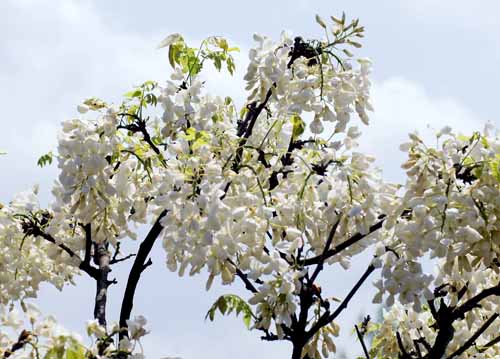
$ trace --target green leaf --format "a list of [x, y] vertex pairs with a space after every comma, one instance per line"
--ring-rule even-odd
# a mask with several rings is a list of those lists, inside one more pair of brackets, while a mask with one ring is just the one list
[[222, 66], [222, 62], [220, 57], [218, 56], [214, 56], [212, 57], [214, 64], [214, 65], [218, 71], [220, 71]]
[[187, 128], [184, 135], [182, 135], [180, 136], [186, 139], [186, 140], [191, 141], [195, 140], [196, 136], [196, 129], [192, 127], [188, 127], [190, 128]]
[[53, 160], [53, 156], [52, 152], [48, 152], [48, 153], [43, 155], [39, 158], [37, 162], [38, 166], [43, 167], [51, 164]]
[[250, 328], [251, 321], [252, 317], [252, 314], [246, 311], [245, 311], [243, 315], [243, 321], [248, 330], [248, 328]]
[[232, 56], [228, 56], [227, 60], [226, 61], [228, 72], [232, 75], [234, 74], [235, 68], [234, 60], [233, 60]]
[[60, 346], [55, 346], [51, 348], [47, 352], [44, 357], [44, 359], [64, 359], [64, 346], [62, 346], [58, 345]]
[[248, 303], [244, 300], [238, 296], [231, 294], [227, 295], [224, 295], [218, 298], [208, 311], [205, 317], [205, 319], [209, 318], [212, 322], [215, 316], [215, 312], [218, 310], [222, 315], [227, 315], [234, 311], [235, 311], [237, 316], [241, 313], [243, 314], [243, 321], [246, 327], [250, 328], [251, 321], [255, 316], [252, 311]]
[[214, 123], [221, 121], [222, 119], [221, 115], [220, 115], [216, 113], [211, 117], [213, 118], [211, 118]]
[[225, 297], [221, 296], [217, 302], [218, 305], [217, 306], [219, 310], [223, 315], [227, 313], [226, 312], [228, 308], [228, 304], [225, 298]]
[[124, 97], [131, 98], [140, 98], [142, 95], [142, 90], [138, 89], [136, 89], [131, 91], [130, 91], [124, 94]]
[[225, 51], [227, 51], [229, 47], [228, 48], [228, 43], [226, 39], [222, 38], [216, 38], [216, 42], [218, 47], [219, 47]]
[[299, 115], [295, 114], [291, 117], [291, 121], [293, 125], [293, 130], [292, 135], [293, 139], [297, 139], [298, 137], [304, 133], [305, 127], [305, 123]]
[[497, 156], [493, 159], [489, 161], [489, 166], [492, 174], [495, 179], [499, 182], [500, 182], [500, 155], [495, 155]]
[[174, 44], [169, 47], [169, 51], [168, 55], [169, 59], [169, 62], [172, 68], [175, 68], [176, 63], [178, 62], [179, 54], [179, 46]]
[[78, 345], [68, 349], [66, 352], [66, 359], [85, 359], [85, 352], [84, 348], [80, 345]]

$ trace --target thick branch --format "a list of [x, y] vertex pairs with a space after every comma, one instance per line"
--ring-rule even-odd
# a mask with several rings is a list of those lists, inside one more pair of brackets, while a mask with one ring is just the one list
[[[146, 261], [156, 240], [164, 227], [160, 223], [162, 218], [166, 215], [167, 211], [165, 209], [159, 216], [153, 225], [143, 242], [141, 243], [129, 275], [122, 303], [120, 314], [120, 328], [127, 328], [127, 320], [129, 320], [133, 308], [133, 304], [136, 288], [142, 273], [147, 266], [151, 264], [151, 260]], [[120, 338], [127, 336], [127, 331], [120, 330]]]
[[94, 312], [94, 318], [98, 320], [99, 324], [105, 327], [106, 325], [106, 315], [107, 293], [108, 288], [111, 283], [108, 279], [109, 272], [111, 271], [109, 266], [110, 260], [110, 256], [107, 247], [105, 243], [96, 244], [96, 248], [94, 256], [95, 261], [99, 268], [98, 270], [99, 274], [96, 280], [96, 292]]
[[91, 228], [91, 224], [89, 223], [85, 225], [83, 225], [83, 227], [85, 234], [85, 251], [84, 258], [83, 262], [85, 262], [89, 264], [91, 259], [92, 241]]

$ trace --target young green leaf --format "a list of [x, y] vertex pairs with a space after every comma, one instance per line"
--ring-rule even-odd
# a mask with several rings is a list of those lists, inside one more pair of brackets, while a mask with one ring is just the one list
[[51, 164], [53, 160], [53, 156], [52, 152], [48, 152], [40, 157], [37, 162], [37, 165], [41, 167], [43, 167]]

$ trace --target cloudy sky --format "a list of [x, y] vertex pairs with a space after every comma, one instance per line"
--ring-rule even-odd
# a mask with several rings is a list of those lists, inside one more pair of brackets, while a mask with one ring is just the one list
[[[1, 0], [0, 81], [0, 149], [8, 154], [0, 158], [0, 202], [7, 202], [13, 194], [37, 183], [41, 185], [42, 201], [49, 202], [50, 187], [57, 174], [55, 166], [42, 169], [36, 168], [36, 160], [41, 154], [55, 149], [56, 135], [61, 121], [76, 116], [76, 104], [93, 95], [114, 102], [132, 86], [148, 79], [165, 80], [170, 72], [166, 51], [157, 50], [156, 45], [168, 34], [180, 31], [193, 45], [209, 35], [223, 35], [243, 50], [237, 59], [241, 69], [232, 80], [210, 71], [206, 76], [209, 89], [221, 95], [229, 95], [241, 100], [245, 96], [241, 91], [247, 51], [252, 45], [252, 34], [256, 32], [275, 37], [284, 29], [305, 37], [322, 36], [313, 15], [339, 14], [344, 10], [350, 16], [359, 18], [368, 31], [361, 54], [374, 60], [373, 99], [375, 109], [370, 126], [364, 130], [363, 149], [376, 155], [380, 166], [390, 181], [402, 181], [402, 171], [398, 168], [404, 156], [398, 152], [398, 144], [406, 140], [406, 133], [415, 130], [430, 134], [428, 127], [438, 129], [446, 125], [468, 132], [482, 128], [487, 121], [500, 125], [496, 108], [499, 96], [500, 65], [500, 2], [493, 0], [430, 0], [328, 1], [324, 0], [252, 1], [179, 1]], [[247, 332], [238, 319], [222, 318], [213, 323], [203, 322], [204, 313], [219, 294], [240, 289], [218, 287], [207, 294], [204, 290], [204, 276], [179, 280], [164, 267], [160, 246], [153, 257], [155, 265], [147, 271], [140, 286], [135, 311], [148, 316], [151, 332], [144, 344], [149, 359], [173, 354], [188, 359], [276, 357], [285, 359], [289, 353], [287, 344], [261, 343], [256, 333]], [[77, 286], [61, 293], [44, 287], [40, 295], [43, 309], [54, 314], [72, 330], [83, 332], [83, 322], [92, 315], [93, 284], [82, 277]], [[352, 322], [361, 314], [375, 310], [369, 303], [370, 288], [364, 288], [342, 320], [347, 325], [337, 345], [353, 355], [359, 351], [351, 335]], [[333, 271], [326, 276], [327, 288], [337, 297], [345, 295], [364, 268], [360, 266], [347, 273]], [[127, 263], [116, 273], [121, 284], [112, 288], [111, 315], [116, 319]]]

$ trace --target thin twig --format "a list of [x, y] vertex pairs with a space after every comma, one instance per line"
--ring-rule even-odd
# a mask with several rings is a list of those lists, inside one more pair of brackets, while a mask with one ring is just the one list
[[386, 218], [382, 218], [381, 220], [370, 227], [368, 233], [364, 234], [358, 233], [354, 234], [353, 236], [333, 248], [328, 250], [325, 255], [322, 254], [317, 256], [305, 259], [299, 262], [304, 266], [307, 266], [320, 263], [321, 260], [325, 260], [341, 252], [345, 249], [365, 238], [376, 231], [381, 228]]
[[366, 344], [365, 344], [363, 336], [360, 331], [357, 325], [355, 324], [354, 326], [359, 340], [363, 349], [363, 351], [365, 355], [366, 359], [370, 359], [369, 353], [367, 349]]
[[323, 268], [324, 263], [327, 257], [328, 252], [334, 237], [339, 224], [341, 219], [341, 218], [340, 214], [337, 220], [332, 227], [329, 233], [328, 237], [326, 241], [325, 246], [319, 260], [319, 262], [312, 275], [310, 279], [310, 283], [314, 283], [315, 280], [318, 275]]

